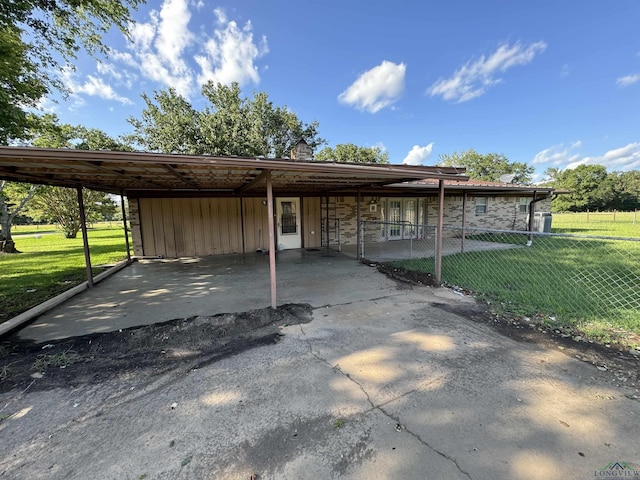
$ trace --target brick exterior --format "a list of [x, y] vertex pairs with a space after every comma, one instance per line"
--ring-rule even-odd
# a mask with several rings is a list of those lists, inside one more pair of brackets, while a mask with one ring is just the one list
[[[468, 195], [466, 203], [466, 226], [510, 230], [526, 230], [526, 223], [528, 212], [519, 212], [520, 196], [486, 196], [486, 213], [476, 214], [476, 196]], [[328, 210], [330, 219], [339, 218], [340, 230], [340, 244], [345, 245], [355, 245], [357, 241], [357, 218], [356, 197], [339, 196], [329, 198]], [[397, 200], [413, 199], [417, 201], [416, 206], [418, 214], [421, 218], [418, 223], [435, 226], [438, 219], [438, 197], [393, 197]], [[129, 218], [131, 229], [133, 253], [137, 256], [144, 255], [142, 239], [139, 201], [135, 198], [129, 198]], [[361, 207], [361, 217], [363, 221], [384, 221], [383, 211], [388, 199], [363, 195]], [[462, 216], [463, 196], [446, 196], [444, 210], [444, 226], [462, 226]], [[326, 218], [327, 206], [324, 196], [321, 200], [322, 224], [322, 245], [326, 244]], [[381, 228], [367, 230], [367, 242], [384, 240]], [[329, 224], [329, 239], [332, 246], [338, 243], [337, 223], [332, 220]], [[536, 203], [535, 212], [550, 211], [551, 199], [545, 199]], [[458, 231], [444, 231], [448, 235], [457, 235]], [[318, 243], [310, 246], [319, 246], [319, 238]]]
[[131, 231], [133, 254], [136, 256], [143, 256], [143, 248], [140, 221], [139, 204], [137, 198], [128, 198], [129, 215], [129, 219]]
[[[528, 212], [520, 212], [520, 196], [486, 196], [486, 213], [476, 215], [476, 196], [468, 195], [466, 203], [466, 226], [471, 227], [511, 230], [526, 230]], [[355, 245], [357, 240], [357, 220], [356, 197], [330, 197], [330, 217], [334, 216], [340, 219], [340, 242], [345, 245]], [[463, 196], [446, 196], [444, 207], [444, 226], [462, 226]], [[361, 217], [363, 221], [383, 220], [382, 208], [387, 199], [367, 196], [362, 196]], [[418, 213], [422, 211], [420, 207], [422, 200], [426, 206], [426, 223], [423, 218], [421, 222], [433, 226], [437, 225], [438, 217], [438, 198], [433, 196], [424, 198], [406, 197], [417, 200]], [[550, 198], [536, 202], [535, 212], [550, 211], [551, 205]], [[331, 244], [337, 243], [337, 236], [334, 229], [330, 225], [330, 236]], [[371, 212], [369, 207], [373, 201], [376, 206], [376, 212]], [[449, 235], [456, 235], [456, 231], [448, 231]], [[532, 195], [526, 197], [532, 200]], [[406, 198], [396, 198], [401, 201]], [[367, 241], [374, 240], [367, 237]], [[382, 240], [381, 234], [378, 239]]]

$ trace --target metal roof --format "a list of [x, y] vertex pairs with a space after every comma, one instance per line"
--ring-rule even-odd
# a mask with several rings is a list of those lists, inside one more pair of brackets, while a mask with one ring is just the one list
[[136, 152], [93, 151], [71, 149], [46, 149], [30, 147], [12, 147], [0, 146], [0, 179], [23, 182], [68, 187], [80, 186], [101, 191], [137, 196], [166, 194], [179, 195], [264, 195], [266, 191], [265, 170], [271, 170], [274, 192], [281, 195], [294, 193], [311, 195], [335, 192], [355, 192], [357, 188], [370, 188], [425, 179], [467, 181], [463, 169], [452, 167], [353, 164], [349, 163], [295, 161], [284, 159], [237, 157], [198, 156]]

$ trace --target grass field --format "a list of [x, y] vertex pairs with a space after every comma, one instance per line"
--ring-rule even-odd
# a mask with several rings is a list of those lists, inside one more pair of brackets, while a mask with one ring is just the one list
[[552, 218], [552, 231], [556, 233], [567, 233], [602, 236], [627, 237], [640, 238], [640, 212], [580, 212], [578, 213], [553, 213]]
[[[569, 327], [603, 343], [615, 342], [637, 347], [640, 339], [640, 242], [628, 240], [613, 240], [539, 236], [534, 238], [531, 247], [526, 246], [527, 234], [500, 234], [480, 233], [466, 238], [470, 240], [512, 244], [514, 248], [461, 253], [442, 257], [442, 278], [444, 282], [461, 287], [488, 301], [495, 310], [523, 317], [536, 318], [550, 326]], [[578, 232], [571, 229], [576, 217], [562, 217], [558, 230], [583, 234], [620, 237], [632, 230], [613, 227], [605, 227], [605, 222], [591, 222]], [[393, 263], [406, 269], [433, 272], [433, 259], [416, 259]]]
[[[0, 254], [0, 324], [20, 313], [49, 299], [86, 280], [86, 272], [82, 238], [80, 233], [76, 239], [67, 239], [59, 232], [48, 233], [43, 229], [33, 232], [25, 228], [24, 234], [28, 232], [36, 236], [19, 236], [24, 232], [12, 230], [17, 249], [23, 253], [17, 254]], [[90, 229], [88, 235], [94, 276], [102, 271], [98, 266], [112, 264], [126, 258], [126, 250], [123, 229], [114, 222], [112, 228], [105, 227]]]

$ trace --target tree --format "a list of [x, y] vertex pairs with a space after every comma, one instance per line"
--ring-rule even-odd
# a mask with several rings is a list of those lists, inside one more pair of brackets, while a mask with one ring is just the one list
[[608, 209], [615, 197], [614, 180], [608, 175], [605, 167], [601, 165], [580, 165], [575, 168], [561, 171], [557, 169], [548, 169], [545, 173], [550, 179], [549, 185], [558, 190], [565, 190], [569, 193], [562, 193], [552, 204], [554, 211], [569, 211], [604, 210]]
[[154, 93], [153, 98], [143, 95], [146, 105], [141, 118], [128, 118], [129, 123], [134, 127], [134, 133], [128, 138], [146, 150], [167, 153], [254, 156], [282, 158], [287, 156], [297, 141], [302, 138], [313, 148], [326, 142], [318, 136], [318, 122], [306, 124], [300, 121], [295, 114], [285, 107], [275, 107], [264, 92], [254, 93], [252, 98], [242, 97], [238, 84], [234, 83], [230, 86], [209, 82], [202, 87], [202, 94], [209, 103], [202, 111], [195, 110], [190, 102], [171, 89]]
[[27, 45], [23, 43], [20, 37], [20, 30], [14, 26], [0, 26], [0, 145], [7, 145], [10, 138], [18, 138], [22, 136], [27, 126], [27, 121], [24, 109], [35, 107], [38, 100], [48, 93], [49, 89], [38, 74], [37, 64], [30, 59]]
[[383, 151], [378, 147], [361, 147], [351, 143], [345, 144], [337, 144], [335, 148], [325, 147], [315, 155], [315, 160], [351, 163], [384, 164], [389, 163], [389, 156], [388, 152]]
[[573, 169], [564, 171], [557, 168], [550, 168], [545, 171], [545, 175], [548, 179], [545, 184], [567, 192], [560, 195], [553, 203], [553, 210], [558, 211], [573, 211], [634, 210], [640, 208], [640, 171], [617, 172], [607, 173], [606, 167], [599, 165], [581, 165]]
[[67, 91], [59, 75], [62, 67], [74, 60], [81, 49], [92, 55], [106, 54], [107, 50], [101, 39], [114, 25], [126, 35], [131, 22], [130, 9], [135, 9], [143, 0], [9, 0], [0, 3], [0, 144], [7, 144], [10, 139], [21, 138], [28, 127], [26, 110], [37, 105], [38, 101], [53, 90]]
[[[76, 238], [77, 234], [81, 227], [81, 221], [77, 193], [77, 189], [56, 187], [43, 187], [33, 201], [30, 211], [35, 218], [51, 221], [60, 225], [65, 238]], [[114, 201], [105, 193], [84, 189], [82, 191], [85, 210], [86, 220], [90, 222], [104, 219], [105, 214], [115, 213], [117, 207]]]
[[13, 220], [23, 211], [27, 204], [33, 197], [39, 188], [35, 185], [31, 185], [1, 180], [0, 183], [0, 252], [7, 253], [18, 253], [11, 235], [11, 228]]
[[471, 178], [479, 180], [498, 182], [501, 176], [507, 174], [513, 174], [514, 176], [512, 183], [519, 184], [530, 184], [534, 172], [534, 168], [522, 162], [511, 162], [502, 154], [493, 153], [481, 154], [472, 149], [460, 153], [444, 154], [440, 155], [440, 161], [438, 165], [442, 166], [465, 167], [467, 175]]
[[[2, 223], [2, 234], [5, 244], [15, 248], [13, 241], [9, 244], [6, 239], [11, 240], [11, 222], [23, 209], [36, 219], [53, 221], [60, 224], [67, 238], [75, 238], [80, 224], [76, 190], [57, 187], [40, 187], [12, 182], [2, 182], [6, 184], [0, 190], [0, 219]], [[120, 151], [133, 149], [127, 143], [110, 137], [104, 132], [98, 129], [59, 123], [58, 117], [52, 113], [40, 116], [30, 115], [26, 116], [28, 129], [24, 135], [32, 146], [51, 148], [73, 148], [91, 150], [99, 150], [104, 149]], [[84, 198], [88, 219], [98, 220], [102, 217], [114, 214], [115, 204], [108, 195], [100, 192], [85, 191]], [[18, 206], [10, 211], [10, 206]], [[96, 217], [90, 217], [95, 211]], [[33, 204], [28, 203], [33, 199]]]
[[611, 206], [612, 209], [627, 211], [635, 210], [640, 208], [640, 171], [634, 170], [633, 171], [621, 172], [614, 172], [610, 175], [614, 176], [615, 201]]

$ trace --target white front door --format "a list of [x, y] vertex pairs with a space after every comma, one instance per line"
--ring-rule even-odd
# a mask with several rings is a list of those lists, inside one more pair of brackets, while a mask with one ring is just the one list
[[301, 229], [300, 198], [295, 197], [289, 198], [278, 198], [276, 201], [277, 227], [277, 246], [278, 250], [293, 249], [301, 248], [302, 244], [301, 239]]

